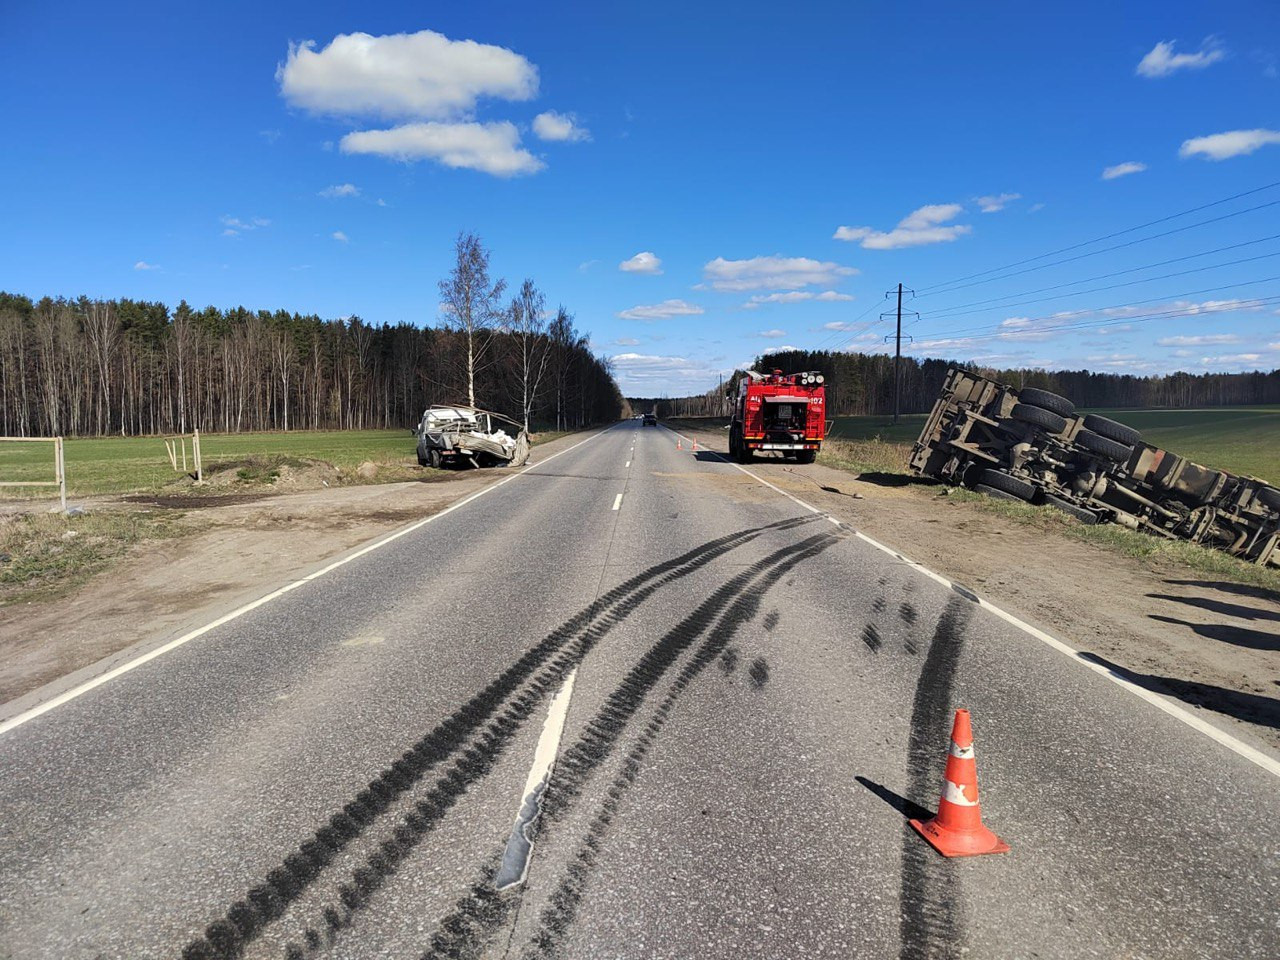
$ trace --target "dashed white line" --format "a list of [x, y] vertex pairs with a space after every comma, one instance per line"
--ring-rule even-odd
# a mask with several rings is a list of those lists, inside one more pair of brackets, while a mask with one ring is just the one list
[[613, 511], [618, 511], [620, 508], [623, 499], [623, 495], [624, 494], [620, 493], [616, 495], [612, 508]]
[[[859, 531], [854, 531], [857, 538], [902, 562], [916, 571], [951, 590], [962, 591], [989, 612], [1078, 663], [1103, 676], [1140, 698], [1275, 776], [1280, 777], [1280, 761], [1247, 744], [1190, 712], [1166, 697], [1138, 685], [1103, 665], [1090, 660], [1081, 652], [979, 596], [967, 587], [958, 587], [954, 582]], [[838, 526], [842, 523], [824, 511], [796, 497], [716, 452], [717, 457], [763, 485], [777, 492], [812, 513], [821, 515]], [[675, 431], [670, 431], [686, 439], [691, 439]]]

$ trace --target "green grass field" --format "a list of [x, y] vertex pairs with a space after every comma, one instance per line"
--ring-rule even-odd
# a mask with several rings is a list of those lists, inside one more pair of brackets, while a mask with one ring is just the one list
[[[1280, 486], [1280, 406], [1211, 408], [1187, 410], [1119, 409], [1088, 410], [1127, 424], [1141, 431], [1146, 442], [1171, 451], [1206, 466], [1242, 475], [1252, 475]], [[832, 438], [856, 441], [880, 440], [888, 444], [909, 444], [916, 439], [925, 419], [923, 415], [903, 416], [896, 426], [887, 416], [838, 417], [831, 433]]]

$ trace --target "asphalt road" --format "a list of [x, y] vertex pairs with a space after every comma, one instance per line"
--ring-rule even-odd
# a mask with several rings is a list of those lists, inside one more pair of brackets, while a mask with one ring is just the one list
[[[1270, 957], [1280, 954], [1280, 780], [1254, 763], [716, 457], [676, 450], [670, 431], [627, 422], [595, 436], [451, 512], [0, 735], [0, 958], [417, 958], [427, 956], [672, 958], [813, 957]], [[954, 707], [972, 710], [985, 819], [1013, 848], [1008, 855], [944, 861], [905, 826], [906, 816], [936, 804]], [[498, 892], [493, 883], [543, 740], [557, 758], [541, 802], [524, 883]]]

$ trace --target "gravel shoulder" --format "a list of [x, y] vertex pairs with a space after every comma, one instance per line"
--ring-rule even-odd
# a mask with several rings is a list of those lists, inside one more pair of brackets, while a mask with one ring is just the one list
[[[949, 496], [944, 487], [880, 473], [860, 475], [818, 464], [804, 466], [760, 459], [747, 469], [949, 578], [967, 586], [1047, 632], [1122, 669], [1130, 679], [1189, 704], [1208, 719], [1253, 742], [1280, 750], [1280, 595], [1269, 589], [1225, 581], [1175, 563], [1129, 557], [1048, 530], [1014, 522]], [[723, 431], [687, 431], [682, 423], [682, 432], [697, 437], [704, 456], [727, 455]]]
[[[352, 486], [315, 487], [298, 492], [92, 498], [85, 507], [94, 514], [167, 519], [171, 535], [135, 543], [85, 582], [55, 595], [0, 606], [0, 720], [30, 706], [31, 699], [57, 692], [40, 688], [65, 678], [67, 686], [109, 669], [117, 661], [208, 622], [319, 567], [370, 540], [438, 512], [469, 495], [513, 475], [511, 470], [450, 471], [445, 479]], [[573, 434], [536, 446], [529, 463], [536, 463], [581, 441], [587, 434]]]

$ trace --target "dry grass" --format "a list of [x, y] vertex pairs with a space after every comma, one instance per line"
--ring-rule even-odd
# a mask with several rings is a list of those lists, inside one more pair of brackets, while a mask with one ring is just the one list
[[911, 448], [909, 444], [884, 440], [877, 436], [869, 439], [855, 440], [829, 439], [823, 443], [818, 462], [834, 467], [860, 473], [872, 473], [907, 474], [905, 467]]

